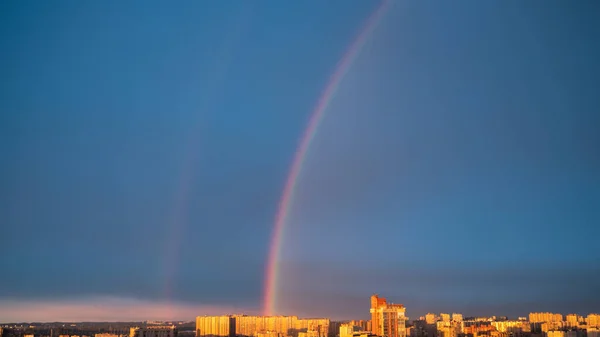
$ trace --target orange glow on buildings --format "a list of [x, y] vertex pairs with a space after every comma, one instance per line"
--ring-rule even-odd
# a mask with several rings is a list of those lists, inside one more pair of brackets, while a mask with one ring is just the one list
[[370, 310], [371, 316], [371, 329], [372, 333], [379, 336], [392, 337], [406, 337], [406, 319], [405, 314], [406, 308], [401, 304], [388, 304], [386, 299], [375, 294], [371, 296], [371, 306]]
[[196, 317], [196, 337], [209, 336], [213, 337], [218, 336], [224, 337], [229, 336], [276, 337], [288, 336], [297, 337], [301, 335], [305, 337], [328, 337], [330, 325], [330, 320], [325, 318], [307, 319], [300, 319], [296, 316], [257, 316], [236, 315], [232, 316], [228, 316]]

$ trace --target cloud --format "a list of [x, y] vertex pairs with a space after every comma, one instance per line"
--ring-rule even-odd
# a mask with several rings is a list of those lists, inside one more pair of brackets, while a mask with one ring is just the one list
[[[180, 247], [181, 253], [178, 267], [172, 270], [163, 267], [172, 261], [160, 265], [161, 259], [149, 257], [143, 260], [141, 255], [131, 257], [127, 255], [117, 256], [110, 250], [99, 253], [88, 250], [79, 252], [68, 247], [69, 254], [62, 254], [57, 250], [45, 255], [40, 253], [25, 255], [31, 251], [15, 252], [12, 260], [6, 259], [5, 269], [13, 271], [4, 275], [0, 281], [0, 298], [35, 300], [99, 297], [134, 298], [156, 302], [170, 299], [185, 302], [217, 304], [227, 306], [252, 306], [260, 303], [264, 265], [257, 256], [252, 256], [245, 251], [232, 250], [228, 252], [223, 249], [214, 252], [212, 259], [201, 249], [188, 245]], [[68, 273], [76, 273], [78, 277], [64, 277]], [[25, 266], [40, 264], [34, 269]], [[0, 257], [0, 266], [5, 261]], [[25, 261], [19, 264], [11, 261]]]
[[193, 320], [196, 315], [217, 315], [244, 312], [252, 313], [258, 312], [257, 308], [240, 308], [233, 306], [195, 304], [178, 302], [156, 301], [151, 301], [128, 298], [104, 297], [88, 297], [88, 298], [65, 300], [0, 300], [0, 316], [4, 322], [45, 322], [64, 321], [68, 322], [93, 321], [132, 321], [155, 320]]

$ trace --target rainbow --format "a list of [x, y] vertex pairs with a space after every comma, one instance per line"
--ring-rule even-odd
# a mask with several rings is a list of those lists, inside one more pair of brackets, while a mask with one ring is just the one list
[[276, 295], [278, 280], [278, 263], [282, 245], [283, 232], [297, 181], [303, 165], [308, 150], [326, 110], [344, 76], [347, 72], [370, 34], [383, 15], [389, 4], [388, 0], [384, 0], [369, 17], [361, 31], [348, 48], [346, 52], [338, 63], [315, 107], [295, 153], [286, 181], [275, 218], [265, 275], [264, 296], [264, 315], [269, 316], [275, 313]]

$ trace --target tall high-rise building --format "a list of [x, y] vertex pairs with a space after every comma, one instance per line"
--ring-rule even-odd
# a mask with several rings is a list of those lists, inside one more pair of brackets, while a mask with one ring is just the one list
[[380, 318], [379, 309], [387, 307], [387, 303], [385, 298], [380, 298], [377, 294], [371, 295], [371, 305], [370, 309], [371, 317], [372, 329], [372, 333], [376, 335], [381, 335], [380, 328], [379, 330], [380, 324]]
[[371, 308], [370, 308], [372, 327], [372, 333], [379, 336], [390, 337], [406, 337], [406, 319], [405, 314], [406, 308], [401, 304], [388, 304], [385, 298], [380, 297], [376, 294], [371, 296]]

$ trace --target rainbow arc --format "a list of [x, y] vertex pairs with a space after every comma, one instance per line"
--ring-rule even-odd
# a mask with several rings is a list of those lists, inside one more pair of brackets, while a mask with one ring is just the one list
[[371, 14], [356, 38], [352, 42], [335, 68], [313, 111], [294, 156], [293, 161], [286, 180], [275, 218], [265, 276], [264, 295], [264, 315], [269, 316], [275, 314], [276, 298], [279, 278], [278, 267], [281, 252], [283, 235], [296, 185], [308, 151], [326, 111], [342, 80], [367, 40], [389, 6], [389, 1], [383, 1]]

